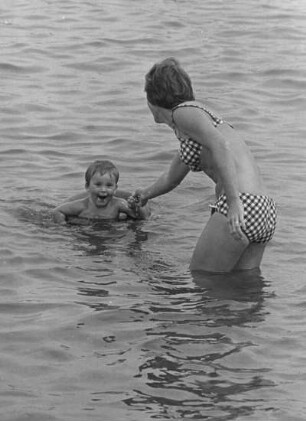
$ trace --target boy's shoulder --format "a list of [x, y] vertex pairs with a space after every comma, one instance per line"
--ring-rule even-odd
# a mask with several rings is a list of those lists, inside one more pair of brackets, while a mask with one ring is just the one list
[[74, 200], [70, 202], [67, 202], [72, 206], [76, 208], [83, 209], [87, 209], [89, 205], [89, 199], [87, 196], [86, 198], [78, 199]]
[[66, 213], [70, 213], [77, 214], [88, 208], [89, 204], [89, 200], [88, 198], [84, 198], [82, 199], [78, 199], [66, 202], [59, 206], [54, 210], [58, 210], [63, 211]]

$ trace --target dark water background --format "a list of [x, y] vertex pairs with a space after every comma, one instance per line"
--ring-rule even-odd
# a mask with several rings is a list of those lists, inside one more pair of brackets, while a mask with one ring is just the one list
[[[242, 420], [304, 421], [306, 417], [305, 389], [306, 383], [305, 189], [306, 161], [305, 141], [306, 35], [306, 3], [302, 0], [240, 1], [204, 0], [86, 0], [0, 0], [0, 202], [0, 314], [0, 421], [53, 421]], [[261, 274], [192, 277], [188, 270], [188, 263], [195, 243], [208, 217], [208, 204], [213, 198], [212, 184], [203, 176], [193, 173], [173, 193], [153, 201], [153, 216], [148, 221], [60, 227], [52, 223], [50, 213], [54, 206], [83, 189], [83, 174], [90, 162], [101, 157], [113, 160], [121, 171], [120, 187], [128, 190], [145, 185], [166, 168], [178, 143], [169, 129], [154, 124], [147, 108], [143, 90], [144, 75], [154, 62], [168, 56], [177, 56], [192, 78], [197, 97], [213, 105], [244, 134], [258, 161], [269, 190], [278, 203], [279, 221], [278, 230], [264, 257]]]

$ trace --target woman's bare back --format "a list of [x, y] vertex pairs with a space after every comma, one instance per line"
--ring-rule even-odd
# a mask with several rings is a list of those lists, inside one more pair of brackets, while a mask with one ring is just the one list
[[[216, 128], [221, 133], [228, 143], [235, 166], [238, 180], [238, 188], [240, 192], [245, 192], [262, 195], [266, 193], [260, 173], [259, 169], [248, 146], [241, 137], [228, 123], [225, 122]], [[203, 167], [203, 171], [216, 183], [216, 189], [217, 195], [224, 193], [224, 189], [220, 180], [217, 175], [217, 171], [215, 171], [212, 163], [213, 161], [209, 151], [204, 147], [201, 154], [201, 163]]]

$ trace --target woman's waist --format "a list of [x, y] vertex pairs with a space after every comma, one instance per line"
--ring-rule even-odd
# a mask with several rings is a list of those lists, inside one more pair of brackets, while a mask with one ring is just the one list
[[[242, 193], [246, 193], [259, 196], [268, 196], [268, 193], [265, 187], [260, 183], [259, 184], [255, 183], [238, 183], [237, 188], [237, 192], [241, 194]], [[226, 195], [226, 191], [222, 183], [216, 183], [215, 190], [215, 194], [217, 200], [221, 195]]]

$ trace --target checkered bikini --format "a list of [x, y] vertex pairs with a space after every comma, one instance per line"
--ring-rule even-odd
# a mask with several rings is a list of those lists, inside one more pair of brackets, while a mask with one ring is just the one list
[[[276, 211], [275, 202], [270, 197], [262, 195], [256, 195], [245, 193], [240, 193], [239, 195], [244, 207], [244, 216], [246, 229], [244, 231], [250, 242], [263, 243], [270, 241], [274, 233], [276, 225]], [[215, 211], [227, 216], [228, 206], [226, 202], [226, 196], [222, 194], [213, 207]]]
[[180, 142], [180, 157], [183, 162], [189, 167], [191, 171], [202, 171], [200, 164], [200, 154], [203, 146], [191, 138], [183, 138], [178, 132], [175, 127], [175, 124], [173, 116], [174, 111], [179, 108], [186, 107], [192, 107], [197, 108], [202, 110], [210, 116], [212, 120], [212, 124], [216, 127], [220, 124], [222, 124], [223, 120], [214, 115], [214, 114], [205, 108], [198, 105], [192, 104], [188, 104], [184, 103], [180, 104], [172, 109], [172, 120], [174, 127], [174, 131], [177, 137]]

